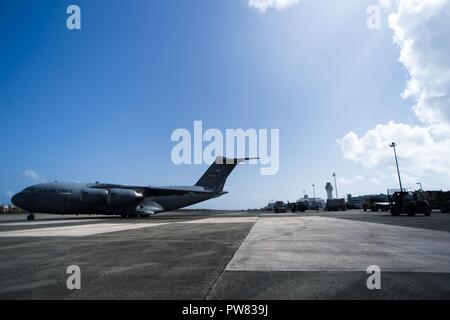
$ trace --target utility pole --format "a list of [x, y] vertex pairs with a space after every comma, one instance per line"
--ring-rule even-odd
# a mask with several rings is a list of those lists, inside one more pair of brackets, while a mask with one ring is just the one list
[[319, 210], [317, 205], [316, 205], [315, 190], [315, 184], [312, 184], [313, 190], [313, 204], [315, 208], [316, 206], [318, 211]]
[[336, 178], [336, 173], [332, 173], [334, 174], [332, 175], [334, 178], [335, 185], [336, 199], [338, 199], [338, 192]]
[[400, 192], [403, 192], [403, 190], [402, 186], [400, 173], [399, 168], [397, 156], [396, 152], [396, 148], [397, 144], [394, 142], [392, 142], [389, 146], [393, 148], [394, 152], [394, 153], [396, 164], [398, 176], [400, 188]]

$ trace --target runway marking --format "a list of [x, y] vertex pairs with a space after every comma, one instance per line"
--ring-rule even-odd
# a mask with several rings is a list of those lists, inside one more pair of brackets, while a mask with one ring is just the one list
[[435, 272], [450, 273], [450, 233], [441, 231], [350, 220], [322, 217], [308, 217], [284, 218], [260, 218], [255, 224], [225, 269], [231, 271], [365, 271], [369, 265], [379, 265], [382, 271], [403, 272]]
[[139, 224], [125, 223], [120, 224], [114, 223], [103, 223], [101, 224], [84, 225], [72, 226], [54, 227], [34, 229], [18, 230], [0, 232], [0, 237], [76, 237], [85, 236], [108, 233], [152, 227], [164, 225], [169, 223], [137, 223]]
[[7, 223], [0, 223], [0, 227], [5, 226], [30, 226], [37, 225], [56, 224], [75, 223], [88, 222], [101, 221], [105, 221], [102, 219], [78, 219], [74, 220], [56, 220], [36, 221], [21, 222]]
[[[82, 224], [75, 226], [56, 226], [44, 228], [23, 229], [19, 230], [0, 231], [0, 238], [3, 237], [74, 237], [87, 236], [99, 234], [130, 230], [176, 223], [200, 224], [211, 223], [251, 223], [256, 221], [258, 217], [233, 217], [229, 218], [225, 217], [212, 217], [214, 218], [196, 219], [188, 221], [178, 222], [173, 221], [158, 223], [112, 223]], [[0, 224], [0, 226], [27, 226], [48, 224], [48, 221], [39, 221], [37, 222], [21, 222]], [[59, 220], [49, 222], [52, 224], [75, 223], [105, 221], [101, 219], [90, 219], [88, 220], [74, 220], [66, 221]]]
[[254, 222], [259, 218], [255, 217], [215, 217], [213, 218], [209, 218], [193, 220], [181, 222], [180, 223], [193, 224], [200, 223], [198, 224], [209, 223], [250, 223]]

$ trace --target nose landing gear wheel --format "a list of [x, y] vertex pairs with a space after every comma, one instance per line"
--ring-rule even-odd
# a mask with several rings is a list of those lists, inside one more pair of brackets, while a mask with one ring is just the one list
[[27, 220], [30, 221], [34, 220], [35, 216], [33, 214], [29, 214], [27, 217]]

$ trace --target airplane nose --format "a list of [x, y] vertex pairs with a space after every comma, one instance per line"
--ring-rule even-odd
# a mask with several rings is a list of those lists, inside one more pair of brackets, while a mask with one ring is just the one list
[[12, 204], [15, 206], [20, 208], [22, 206], [23, 198], [23, 193], [22, 195], [20, 191], [19, 193], [15, 194], [11, 199]]

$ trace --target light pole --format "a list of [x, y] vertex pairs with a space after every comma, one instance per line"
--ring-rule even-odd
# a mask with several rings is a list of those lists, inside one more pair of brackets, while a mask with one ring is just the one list
[[[314, 208], [316, 207], [316, 203], [315, 192], [315, 184], [312, 184], [313, 190], [313, 204]], [[318, 211], [318, 206], [317, 209]]]
[[422, 183], [418, 182], [419, 183], [415, 183], [420, 186], [420, 190], [423, 190], [422, 185]]
[[332, 176], [334, 177], [335, 187], [336, 195], [336, 199], [338, 199], [338, 192], [336, 178], [336, 173], [332, 173], [334, 174]]
[[400, 188], [400, 192], [403, 192], [403, 190], [402, 186], [400, 173], [399, 168], [397, 156], [396, 151], [396, 145], [398, 145], [394, 142], [392, 142], [389, 146], [393, 148], [394, 152], [394, 153], [396, 164], [398, 176]]

